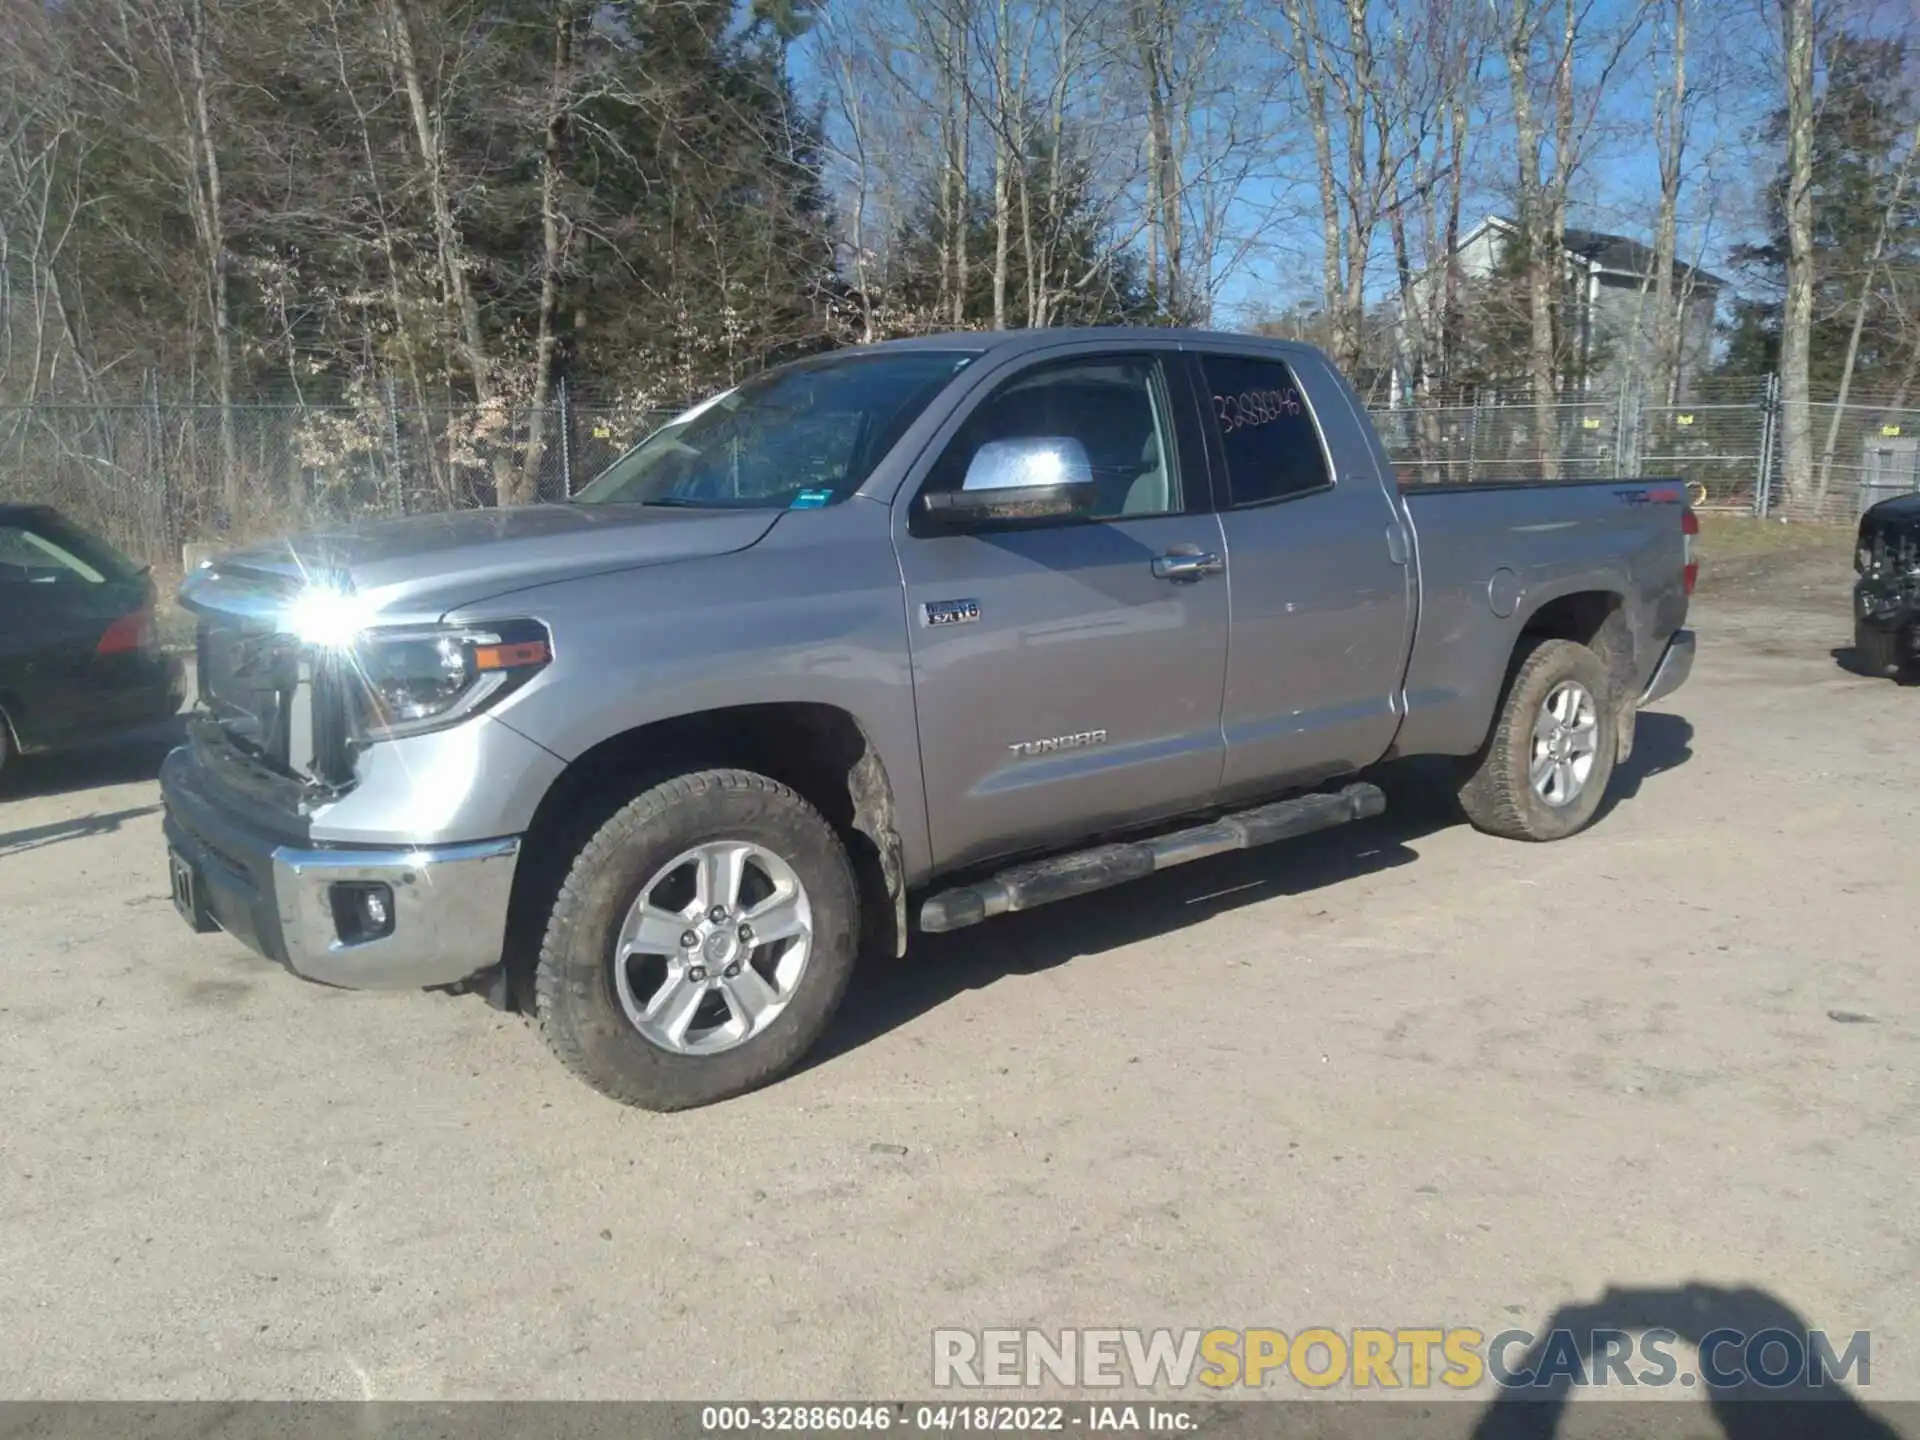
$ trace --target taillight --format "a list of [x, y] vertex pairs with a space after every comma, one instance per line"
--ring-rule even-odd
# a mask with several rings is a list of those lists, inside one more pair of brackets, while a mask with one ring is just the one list
[[1688, 596], [1693, 595], [1697, 582], [1699, 568], [1696, 550], [1696, 542], [1700, 529], [1698, 517], [1691, 506], [1683, 507], [1681, 527], [1683, 536], [1684, 590]]
[[110, 624], [96, 645], [96, 654], [103, 655], [137, 652], [150, 652], [158, 647], [153, 613], [150, 607], [143, 607], [120, 617]]

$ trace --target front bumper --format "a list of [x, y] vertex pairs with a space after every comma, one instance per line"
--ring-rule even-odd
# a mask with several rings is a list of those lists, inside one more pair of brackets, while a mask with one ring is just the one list
[[1868, 576], [1856, 581], [1854, 588], [1854, 609], [1857, 620], [1871, 629], [1896, 632], [1920, 626], [1920, 583], [1904, 577], [1892, 580]]
[[1637, 703], [1643, 707], [1672, 693], [1681, 687], [1690, 676], [1695, 656], [1695, 634], [1690, 629], [1680, 629], [1673, 634], [1653, 674]]
[[[415, 989], [456, 983], [498, 962], [502, 953], [509, 901], [520, 845], [518, 837], [422, 847], [315, 847], [290, 829], [280, 834], [215, 798], [188, 747], [169, 754], [160, 774], [168, 845], [191, 872], [189, 922], [201, 929], [221, 928], [250, 948], [311, 980], [355, 989]], [[358, 939], [336, 899], [369, 886], [387, 887], [391, 928], [373, 938]]]

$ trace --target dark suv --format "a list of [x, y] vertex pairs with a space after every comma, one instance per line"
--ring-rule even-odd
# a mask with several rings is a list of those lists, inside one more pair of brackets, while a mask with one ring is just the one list
[[1867, 510], [1860, 521], [1854, 562], [1859, 576], [1854, 589], [1855, 648], [1861, 670], [1879, 677], [1893, 673], [1907, 680], [1920, 674], [1920, 553], [1920, 493], [1883, 500]]
[[181, 665], [161, 653], [155, 628], [155, 590], [146, 570], [45, 506], [0, 504], [0, 773], [5, 771], [16, 754], [79, 747], [152, 726], [176, 713], [183, 699]]

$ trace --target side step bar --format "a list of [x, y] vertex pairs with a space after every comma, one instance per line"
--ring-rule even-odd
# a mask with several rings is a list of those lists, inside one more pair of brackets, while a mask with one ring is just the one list
[[1257, 807], [1182, 830], [1138, 841], [1110, 844], [1014, 867], [984, 880], [933, 895], [920, 907], [920, 929], [931, 934], [956, 930], [1002, 914], [1026, 910], [1074, 896], [1090, 893], [1211, 855], [1259, 846], [1379, 814], [1385, 809], [1385, 797], [1377, 786], [1364, 782], [1350, 784], [1336, 794], [1315, 793]]

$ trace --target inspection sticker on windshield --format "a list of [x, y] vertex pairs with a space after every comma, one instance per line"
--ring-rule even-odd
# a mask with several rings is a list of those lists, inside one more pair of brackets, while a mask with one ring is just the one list
[[803, 509], [822, 508], [831, 501], [833, 491], [824, 489], [809, 489], [798, 492], [790, 503], [790, 509]]

